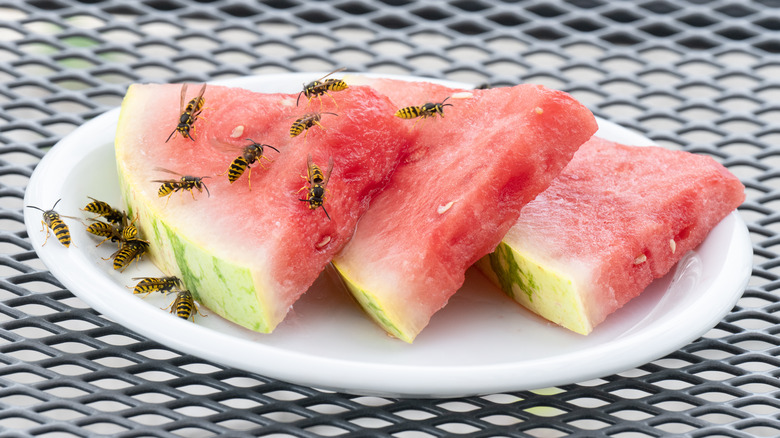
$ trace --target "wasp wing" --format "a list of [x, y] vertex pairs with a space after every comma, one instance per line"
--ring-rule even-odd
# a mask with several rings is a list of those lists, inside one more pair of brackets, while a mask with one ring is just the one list
[[327, 184], [334, 166], [334, 161], [332, 155], [330, 158], [329, 156], [328, 166], [324, 175], [324, 176], [323, 180], [321, 184], [323, 187]]

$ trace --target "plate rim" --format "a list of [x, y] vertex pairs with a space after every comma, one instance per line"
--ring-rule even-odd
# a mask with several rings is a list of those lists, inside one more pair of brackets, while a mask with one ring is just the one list
[[[359, 369], [362, 365], [343, 359], [316, 357], [238, 338], [177, 318], [158, 318], [161, 327], [150, 328], [142, 319], [126, 318], [101, 297], [85, 292], [76, 272], [66, 272], [61, 260], [72, 260], [59, 245], [39, 246], [43, 238], [39, 231], [40, 211], [24, 208], [25, 223], [29, 237], [38, 256], [50, 271], [75, 295], [91, 307], [125, 327], [171, 348], [221, 364], [296, 384], [357, 394], [403, 397], [435, 397], [444, 398], [539, 388], [578, 382], [612, 374], [649, 362], [676, 350], [701, 336], [717, 324], [730, 311], [741, 296], [748, 282], [752, 268], [752, 247], [746, 225], [735, 209], [725, 220], [733, 221], [733, 228], [724, 266], [740, 265], [742, 276], [722, 270], [714, 284], [734, 292], [721, 302], [718, 311], [686, 336], [670, 333], [673, 327], [659, 326], [651, 333], [643, 331], [600, 346], [599, 358], [605, 359], [620, 352], [625, 345], [639, 340], [650, 341], [658, 335], [678, 339], [660, 352], [649, 348], [632, 360], [579, 373], [574, 381], [566, 377], [536, 377], [532, 388], [526, 380], [517, 378], [518, 362], [471, 366], [421, 366], [393, 364], [371, 364], [372, 370]], [[39, 162], [25, 190], [24, 205], [34, 205], [46, 195], [44, 188], [47, 174], [60, 175], [68, 168], [63, 164], [76, 159], [70, 153], [80, 135], [116, 125], [120, 108], [114, 108], [85, 123], [59, 141]], [[271, 353], [288, 363], [317, 361], [319, 368], [316, 373], [302, 373], [300, 367], [289, 366], [254, 369], [247, 369], [246, 364], [207, 350], [195, 348], [182, 337], [170, 335], [182, 330], [202, 340], [241, 347], [248, 343], [261, 353]], [[315, 77], [318, 73], [283, 73], [270, 75], [256, 75], [209, 82], [213, 84], [237, 86], [253, 81], [289, 81]], [[356, 73], [361, 75], [408, 80], [424, 80], [464, 88], [474, 85], [414, 76]], [[557, 356], [518, 363], [549, 368], [561, 364]], [[110, 281], [113, 276], [100, 276], [92, 288], [122, 287]], [[596, 354], [591, 349], [566, 354], [567, 362]], [[653, 143], [640, 134], [598, 117], [599, 124], [611, 125]], [[77, 150], [84, 156], [101, 147], [96, 141]], [[489, 382], [472, 378], [479, 373], [493, 375]], [[376, 379], [387, 373], [404, 377], [400, 379]], [[303, 366], [310, 372], [311, 364]]]

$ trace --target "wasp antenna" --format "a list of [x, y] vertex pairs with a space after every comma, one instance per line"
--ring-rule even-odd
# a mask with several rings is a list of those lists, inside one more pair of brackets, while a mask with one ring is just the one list
[[61, 198], [57, 200], [54, 204], [51, 209], [53, 210], [62, 199]]
[[276, 148], [270, 145], [265, 145], [265, 146], [270, 148], [278, 152], [279, 153], [281, 152]]
[[207, 192], [207, 196], [210, 197], [210, 192], [206, 184], [204, 183], [202, 183], [203, 187], [205, 188]]
[[33, 208], [43, 212], [44, 212], [46, 211], [36, 206], [29, 205], [25, 207], [32, 208]]
[[[296, 100], [296, 108], [299, 104], [300, 97], [303, 93], [303, 92], [302, 90], [301, 93], [300, 91]], [[305, 87], [305, 84], [302, 85]]]
[[177, 131], [177, 129], [174, 129], [173, 131], [166, 140], [166, 144], [168, 142]]
[[331, 220], [331, 219], [327, 211], [324, 206], [323, 204], [321, 207], [324, 212], [325, 212], [326, 216], [329, 219], [327, 220]]

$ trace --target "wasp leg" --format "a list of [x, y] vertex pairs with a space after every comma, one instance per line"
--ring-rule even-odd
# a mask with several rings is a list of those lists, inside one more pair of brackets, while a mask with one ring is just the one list
[[[332, 100], [337, 110], [341, 110], [340, 109], [338, 105], [337, 102], [333, 96], [329, 93], [326, 90], [325, 94], [329, 96]], [[322, 101], [321, 103], [321, 109], [322, 107]]]
[[49, 229], [45, 222], [41, 220], [42, 228], [40, 231], [42, 232], [45, 230], [46, 233], [44, 243], [41, 245], [44, 246], [46, 244], [49, 237]]
[[159, 309], [164, 310], [170, 310], [170, 313], [173, 313], [173, 309], [171, 309], [176, 299], [174, 296], [174, 300], [173, 300], [166, 306]]
[[[136, 268], [138, 268], [138, 266], [143, 255], [143, 254], [144, 253], [140, 254], [133, 258], [136, 264]], [[129, 265], [132, 264], [133, 260], [131, 260], [131, 262], [127, 264]], [[124, 270], [123, 268], [122, 273]]]
[[423, 121], [424, 124], [424, 120], [428, 117], [422, 116], [417, 119], [417, 120], [412, 126], [410, 129], [410, 133], [414, 129], [418, 122]]
[[167, 208], [168, 203], [170, 200], [174, 192], [172, 190], [172, 192], [168, 194], [164, 208]]

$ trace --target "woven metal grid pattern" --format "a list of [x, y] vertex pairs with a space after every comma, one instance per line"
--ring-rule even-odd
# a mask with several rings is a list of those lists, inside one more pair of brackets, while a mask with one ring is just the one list
[[[219, 435], [276, 437], [365, 436], [412, 438], [452, 436], [475, 437], [554, 437], [567, 436], [654, 437], [667, 435], [740, 437], [780, 435], [780, 315], [778, 235], [780, 224], [780, 7], [778, 0], [652, 0], [614, 2], [605, 0], [493, 1], [337, 0], [328, 1], [272, 0], [259, 3], [230, 0], [146, 0], [138, 3], [113, 0], [0, 0], [0, 336], [0, 436], [70, 437], [101, 436], [203, 437]], [[614, 376], [554, 388], [449, 400], [388, 399], [331, 393], [292, 385], [211, 364], [144, 339], [92, 311], [59, 284], [36, 257], [22, 222], [22, 198], [30, 174], [47, 149], [83, 122], [119, 104], [128, 83], [199, 81], [254, 74], [296, 71], [326, 71], [342, 66], [354, 71], [413, 74], [495, 85], [534, 82], [569, 91], [601, 116], [642, 132], [665, 146], [712, 155], [740, 177], [747, 187], [748, 201], [739, 209], [749, 226], [755, 250], [754, 273], [749, 286], [733, 311], [703, 338], [664, 358]]]

